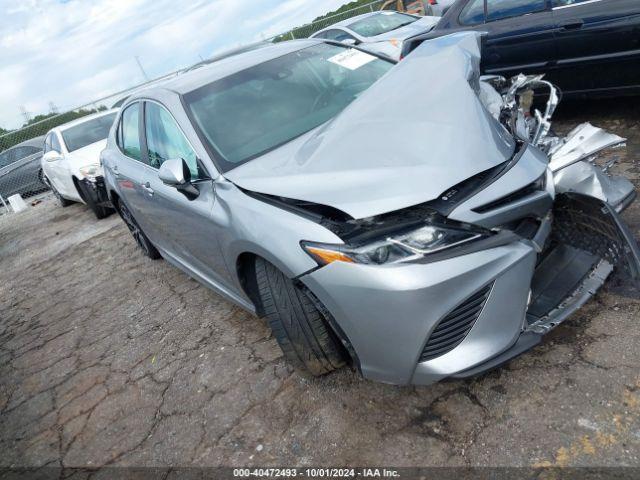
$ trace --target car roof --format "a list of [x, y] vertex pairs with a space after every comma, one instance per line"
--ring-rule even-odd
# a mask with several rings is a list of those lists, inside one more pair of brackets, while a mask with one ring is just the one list
[[42, 148], [44, 144], [44, 140], [45, 136], [43, 135], [25, 141], [15, 145], [9, 149], [5, 150], [6, 151], [19, 147], [28, 146], [32, 146]]
[[129, 97], [128, 101], [147, 96], [157, 90], [168, 90], [181, 95], [197, 89], [212, 82], [229, 76], [251, 67], [296, 51], [315, 45], [325, 43], [320, 39], [305, 39], [279, 42], [272, 45], [230, 56], [188, 72], [166, 81], [160, 86], [140, 90]]
[[109, 110], [102, 111], [88, 115], [78, 118], [66, 123], [53, 128], [49, 131], [56, 131], [61, 132], [66, 130], [72, 127], [86, 122], [93, 119], [108, 115], [114, 113], [118, 111], [118, 109], [111, 109]]

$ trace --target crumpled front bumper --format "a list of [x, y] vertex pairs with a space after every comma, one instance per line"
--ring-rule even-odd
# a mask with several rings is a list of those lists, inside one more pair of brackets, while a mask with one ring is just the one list
[[86, 177], [80, 181], [83, 186], [83, 191], [86, 195], [90, 195], [93, 203], [99, 206], [106, 206], [110, 207], [111, 203], [109, 199], [103, 176], [98, 176], [90, 180], [90, 179]]
[[[448, 377], [464, 378], [492, 369], [538, 344], [544, 335], [585, 303], [605, 281], [615, 265], [624, 262], [640, 276], [640, 254], [637, 245], [614, 208], [598, 199], [577, 193], [560, 195], [554, 213], [559, 219], [553, 229], [542, 223], [535, 240], [522, 239], [434, 262], [374, 266], [335, 262], [301, 277], [302, 281], [328, 310], [335, 328], [356, 360], [365, 378], [393, 384], [429, 384]], [[483, 306], [462, 341], [441, 355], [425, 360], [429, 341], [434, 331], [450, 314], [464, 307], [466, 301], [488, 286], [489, 292]], [[549, 244], [548, 239], [557, 246], [541, 253], [540, 245]], [[606, 252], [609, 246], [620, 255], [614, 258]]]

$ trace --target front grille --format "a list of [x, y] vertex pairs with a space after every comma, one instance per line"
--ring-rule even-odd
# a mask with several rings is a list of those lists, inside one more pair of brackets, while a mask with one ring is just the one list
[[442, 355], [452, 350], [462, 342], [475, 323], [485, 304], [493, 285], [491, 283], [467, 299], [440, 321], [433, 331], [426, 344], [420, 357], [420, 361], [427, 361]]

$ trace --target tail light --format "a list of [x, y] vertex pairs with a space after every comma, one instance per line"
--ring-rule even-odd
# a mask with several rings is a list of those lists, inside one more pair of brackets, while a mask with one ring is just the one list
[[428, 0], [428, 3], [433, 6], [433, 5], [437, 5], [438, 4], [437, 0]]

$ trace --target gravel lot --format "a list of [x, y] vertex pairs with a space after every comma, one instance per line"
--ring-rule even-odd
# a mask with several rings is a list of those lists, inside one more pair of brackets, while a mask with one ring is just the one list
[[[498, 370], [472, 380], [447, 382], [428, 387], [395, 387], [367, 382], [348, 369], [311, 381], [290, 371], [264, 323], [240, 310], [163, 261], [150, 261], [140, 254], [118, 216], [98, 222], [85, 206], [75, 205], [62, 209], [49, 197], [26, 213], [0, 216], [0, 466], [74, 466], [131, 465], [142, 466], [353, 465], [392, 464], [396, 466], [528, 465], [588, 466], [623, 465], [640, 466], [640, 300], [623, 278], [615, 277], [586, 307], [547, 337], [544, 344]], [[629, 138], [628, 149], [615, 151], [621, 160], [614, 172], [623, 173], [640, 187], [640, 100], [625, 100], [567, 104], [559, 113], [558, 127], [563, 131], [587, 120]], [[640, 201], [624, 214], [636, 236], [640, 236]]]

